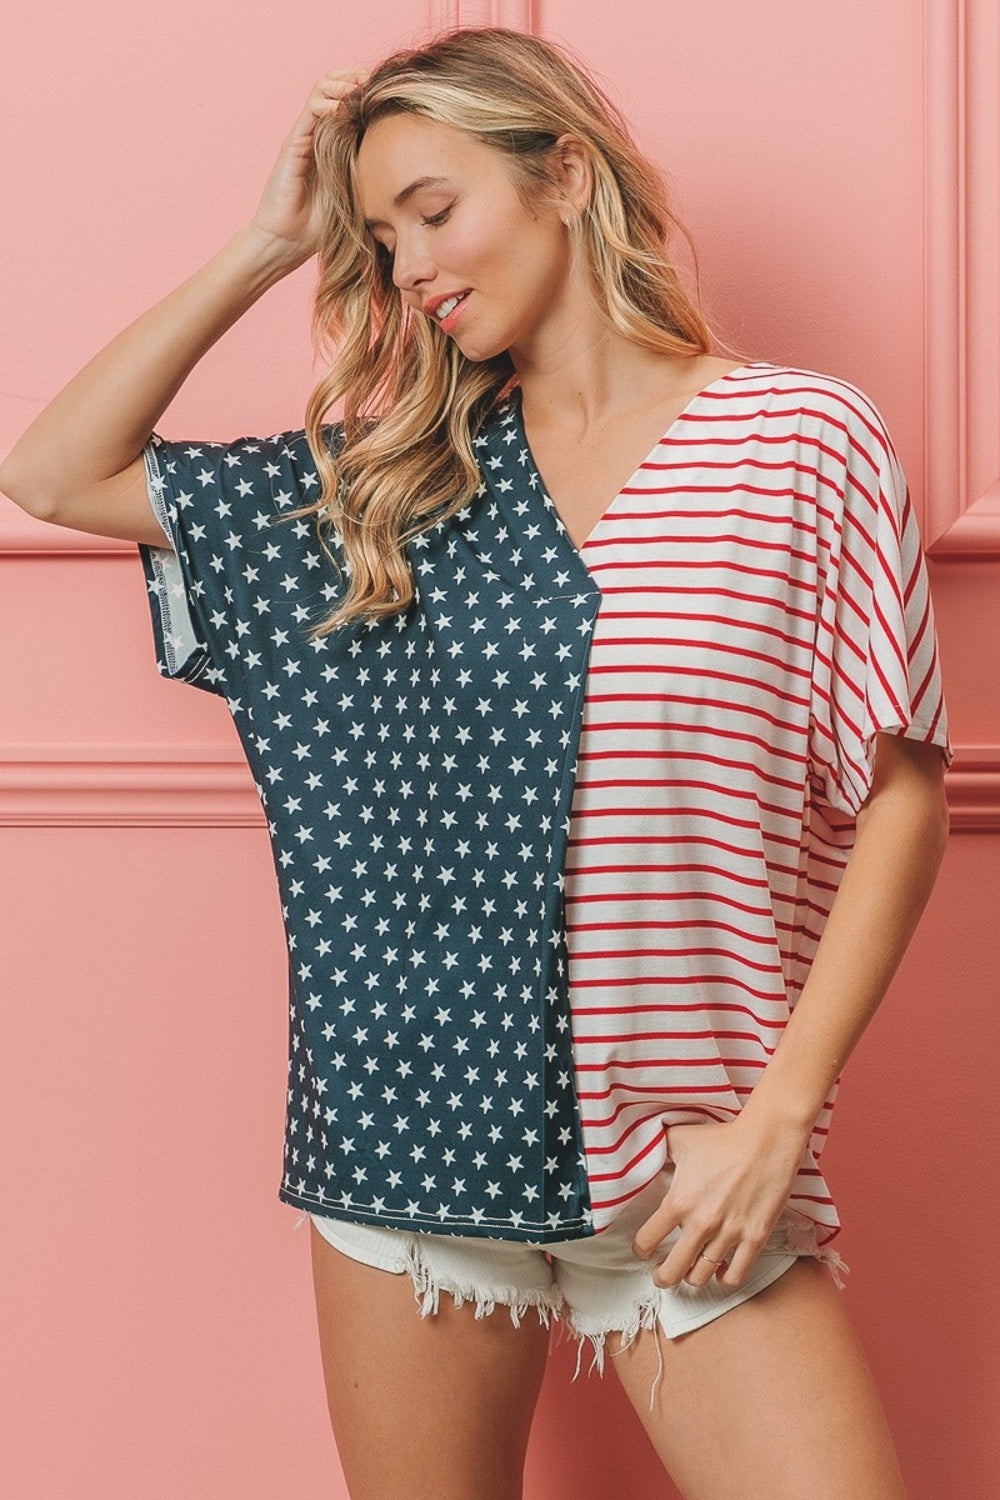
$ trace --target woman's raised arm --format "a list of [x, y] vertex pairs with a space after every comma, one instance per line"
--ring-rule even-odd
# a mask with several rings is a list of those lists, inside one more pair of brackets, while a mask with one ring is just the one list
[[160, 417], [198, 361], [264, 292], [315, 252], [319, 225], [317, 207], [307, 185], [315, 125], [363, 75], [353, 71], [327, 73], [317, 84], [283, 145], [254, 217], [202, 268], [121, 332], [74, 377], [31, 424], [0, 467], [0, 489], [25, 510], [43, 520], [85, 531], [163, 546], [168, 543], [148, 504], [142, 450]]

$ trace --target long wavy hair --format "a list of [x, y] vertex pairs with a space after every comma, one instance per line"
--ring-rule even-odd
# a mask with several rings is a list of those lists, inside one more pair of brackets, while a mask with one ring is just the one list
[[[356, 179], [359, 147], [369, 126], [385, 116], [413, 112], [467, 132], [502, 154], [516, 192], [529, 210], [560, 202], [552, 173], [554, 145], [567, 132], [583, 140], [591, 158], [594, 188], [582, 215], [570, 217], [573, 255], [582, 257], [589, 295], [598, 313], [614, 330], [648, 349], [683, 358], [707, 352], [712, 342], [706, 323], [680, 279], [668, 248], [673, 230], [688, 236], [672, 212], [661, 175], [634, 144], [624, 117], [583, 68], [552, 43], [506, 28], [465, 28], [443, 33], [423, 47], [390, 55], [317, 126], [311, 172], [322, 215], [313, 324], [314, 343], [329, 365], [307, 402], [306, 432], [321, 482], [320, 498], [295, 514], [316, 514], [320, 540], [335, 566], [334, 539], [342, 546], [348, 585], [334, 610], [308, 632], [312, 640], [352, 620], [378, 620], [407, 609], [416, 593], [406, 543], [469, 503], [482, 481], [472, 442], [488, 412], [517, 380], [509, 353], [473, 362], [432, 320], [414, 313], [393, 283], [391, 259], [365, 225]], [[343, 397], [343, 434], [337, 444], [327, 440], [326, 413]]]

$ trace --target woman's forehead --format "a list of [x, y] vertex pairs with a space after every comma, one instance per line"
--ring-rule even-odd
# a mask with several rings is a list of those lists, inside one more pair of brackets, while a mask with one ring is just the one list
[[357, 182], [363, 210], [369, 223], [378, 223], [387, 210], [400, 209], [420, 187], [454, 183], [473, 174], [480, 177], [494, 153], [472, 134], [423, 116], [407, 113], [385, 116], [373, 123], [366, 132], [358, 151]]

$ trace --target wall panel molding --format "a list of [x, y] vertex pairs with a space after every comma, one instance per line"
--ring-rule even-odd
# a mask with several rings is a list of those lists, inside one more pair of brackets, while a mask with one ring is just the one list
[[163, 827], [264, 827], [265, 821], [253, 780], [238, 745], [209, 744], [199, 745], [124, 745], [11, 746], [0, 748], [0, 826]]
[[430, 0], [430, 20], [435, 31], [449, 29], [460, 26], [499, 26], [531, 33], [536, 28], [538, 0]]
[[925, 100], [925, 535], [928, 552], [939, 558], [1000, 558], [1000, 164], [1000, 18], [995, 0], [924, 0]]
[[15, 556], [48, 557], [67, 555], [72, 557], [135, 554], [135, 543], [85, 533], [40, 521], [20, 509], [5, 497], [0, 497], [0, 557]]
[[[0, 747], [0, 826], [161, 827], [265, 827], [265, 820], [250, 772], [238, 745], [207, 743], [203, 745], [89, 745]], [[1000, 831], [1000, 745], [958, 745], [946, 782], [953, 831]]]
[[1000, 832], [1000, 744], [985, 745], [955, 745], [954, 761], [946, 777], [946, 787], [952, 832]]

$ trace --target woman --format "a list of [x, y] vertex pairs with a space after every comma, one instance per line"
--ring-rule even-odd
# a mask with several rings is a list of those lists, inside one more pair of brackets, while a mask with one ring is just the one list
[[[284, 1199], [311, 1214], [315, 1285], [331, 1418], [352, 1496], [515, 1497], [554, 1316], [613, 1365], [673, 1480], [687, 1497], [897, 1500], [904, 1488], [880, 1404], [831, 1277], [838, 1218], [818, 1165], [838, 1077], [897, 966], [934, 881], [948, 831], [942, 777], [950, 755], [925, 571], [904, 482], [878, 414], [854, 387], [807, 372], [719, 358], [664, 249], [670, 222], [659, 179], [600, 90], [558, 48], [510, 31], [452, 32], [367, 74], [326, 74], [284, 144], [255, 216], [204, 268], [115, 339], [40, 415], [3, 466], [2, 487], [35, 516], [141, 543], [161, 672], [226, 696], [268, 815], [290, 951], [291, 1049]], [[269, 287], [318, 252], [317, 329], [337, 354], [299, 432], [227, 444], [164, 442], [153, 427], [197, 360]], [[343, 422], [323, 420], [343, 396]]]

